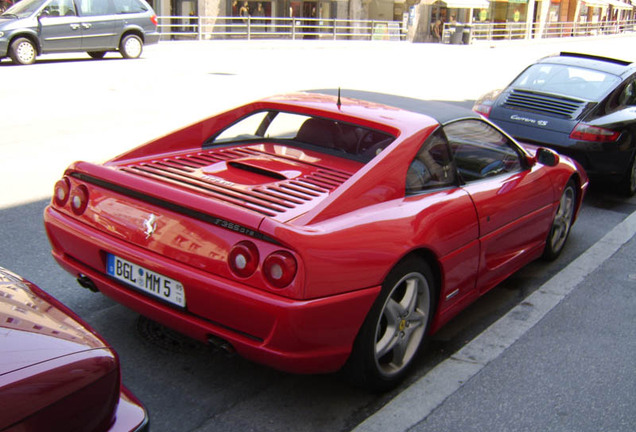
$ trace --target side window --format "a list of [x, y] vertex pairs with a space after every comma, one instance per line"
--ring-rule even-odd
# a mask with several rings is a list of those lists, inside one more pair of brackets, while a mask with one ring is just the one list
[[109, 15], [114, 14], [114, 6], [112, 0], [79, 0], [79, 9], [82, 16], [92, 16]]
[[72, 0], [52, 0], [43, 10], [41, 16], [46, 17], [69, 16], [77, 16], [75, 6]]
[[468, 182], [502, 174], [520, 171], [522, 167], [520, 156], [514, 144], [508, 138], [486, 122], [476, 119], [469, 119], [454, 122], [446, 125], [444, 129], [454, 156], [458, 171], [464, 181]]
[[628, 106], [632, 106], [636, 105], [636, 83], [633, 79], [629, 83], [624, 86], [618, 97], [618, 107], [620, 108]]
[[143, 12], [147, 10], [143, 3], [142, 3], [137, 0], [114, 0], [115, 13], [119, 14], [123, 14], [138, 13]]
[[454, 165], [446, 137], [440, 128], [430, 137], [425, 141], [407, 170], [406, 185], [406, 193], [411, 194], [430, 189], [449, 186], [456, 184], [456, 169]]

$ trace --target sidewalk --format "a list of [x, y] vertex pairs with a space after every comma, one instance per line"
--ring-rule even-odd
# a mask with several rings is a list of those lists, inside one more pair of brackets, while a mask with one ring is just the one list
[[357, 427], [354, 432], [389, 431], [427, 432], [433, 431], [636, 431], [636, 214], [635, 212], [567, 267], [448, 360], [438, 366]]

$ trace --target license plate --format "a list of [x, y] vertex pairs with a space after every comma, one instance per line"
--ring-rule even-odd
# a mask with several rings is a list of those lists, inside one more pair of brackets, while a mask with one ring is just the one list
[[181, 307], [185, 307], [185, 294], [183, 286], [180, 282], [155, 272], [111, 254], [107, 254], [107, 274], [146, 293]]

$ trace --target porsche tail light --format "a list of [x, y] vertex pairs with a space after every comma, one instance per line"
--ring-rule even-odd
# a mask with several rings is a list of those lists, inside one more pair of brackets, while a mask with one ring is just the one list
[[570, 138], [575, 140], [597, 142], [612, 142], [617, 140], [621, 134], [619, 132], [604, 128], [590, 125], [583, 123], [578, 123], [570, 135]]
[[496, 101], [500, 94], [502, 90], [498, 89], [497, 90], [493, 90], [485, 94], [475, 101], [472, 110], [477, 113], [487, 118], [488, 118]]
[[156, 15], [152, 15], [150, 19], [151, 19], [151, 22], [156, 26], [154, 27], [158, 26], [158, 19]]
[[257, 247], [252, 242], [246, 241], [241, 241], [232, 248], [229, 254], [228, 263], [233, 273], [240, 277], [250, 277], [255, 271], [259, 262], [259, 255]]
[[70, 203], [72, 211], [77, 215], [81, 215], [85, 211], [87, 207], [89, 197], [88, 190], [85, 185], [80, 185], [73, 188], [70, 195]]
[[297, 267], [297, 262], [290, 252], [283, 251], [278, 251], [269, 255], [265, 260], [263, 264], [263, 271], [266, 279], [271, 285], [277, 288], [282, 288], [290, 284], [296, 275]]
[[472, 107], [473, 111], [487, 118], [488, 118], [492, 109], [492, 105], [485, 104], [481, 103], [482, 104], [476, 104]]
[[68, 201], [70, 192], [70, 182], [68, 178], [64, 177], [58, 181], [55, 185], [54, 190], [54, 203], [61, 207], [65, 205]]

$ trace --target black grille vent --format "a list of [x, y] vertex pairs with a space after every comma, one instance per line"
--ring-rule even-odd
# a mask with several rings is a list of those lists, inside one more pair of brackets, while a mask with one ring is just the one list
[[318, 166], [310, 174], [292, 179], [275, 180], [271, 183], [253, 186], [235, 184], [213, 176], [202, 175], [200, 169], [218, 162], [237, 161], [243, 158], [258, 156], [263, 157], [264, 153], [243, 148], [228, 150], [214, 150], [195, 153], [190, 155], [149, 161], [121, 167], [122, 171], [132, 174], [171, 184], [205, 194], [211, 197], [269, 216], [274, 216], [303, 205], [334, 190], [350, 177], [349, 173]]
[[563, 97], [555, 96], [520, 90], [512, 90], [504, 103], [505, 107], [519, 109], [527, 111], [536, 112], [566, 118], [572, 118], [576, 117], [584, 106], [585, 102], [579, 100]]

